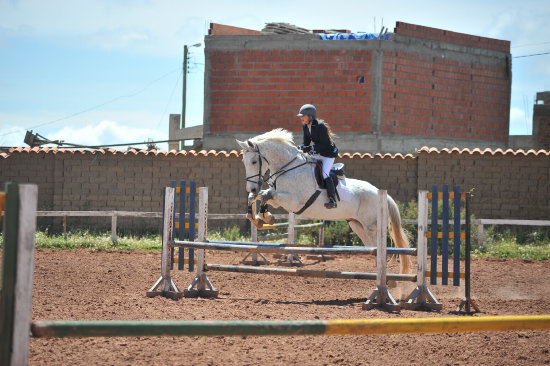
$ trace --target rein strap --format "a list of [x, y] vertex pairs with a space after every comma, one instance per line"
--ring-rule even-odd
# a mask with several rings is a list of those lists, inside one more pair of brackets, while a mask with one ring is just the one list
[[320, 190], [316, 190], [313, 194], [308, 200], [302, 208], [297, 212], [294, 213], [298, 215], [302, 214], [307, 208], [308, 208], [313, 204], [320, 194], [321, 192]]

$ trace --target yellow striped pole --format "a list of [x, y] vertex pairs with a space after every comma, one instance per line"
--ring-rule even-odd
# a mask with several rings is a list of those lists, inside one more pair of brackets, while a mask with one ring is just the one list
[[506, 331], [537, 330], [550, 330], [550, 315], [541, 315], [539, 316], [504, 316], [482, 317], [459, 317], [392, 319], [379, 319], [339, 320], [328, 321], [327, 328], [325, 334], [329, 335], [358, 334], [411, 334], [444, 333], [481, 332]]

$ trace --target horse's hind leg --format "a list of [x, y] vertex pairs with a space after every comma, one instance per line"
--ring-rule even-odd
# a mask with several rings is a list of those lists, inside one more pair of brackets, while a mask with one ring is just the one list
[[[356, 220], [350, 220], [348, 223], [353, 231], [357, 234], [365, 246], [377, 246], [376, 239], [376, 225], [374, 225], [375, 229], [365, 230], [365, 226]], [[388, 287], [396, 287], [396, 281], [388, 281]], [[372, 225], [371, 224], [370, 228], [374, 226]]]
[[376, 231], [370, 230], [366, 230], [364, 225], [360, 222], [356, 220], [349, 220], [348, 223], [353, 232], [358, 235], [364, 246], [376, 246]]

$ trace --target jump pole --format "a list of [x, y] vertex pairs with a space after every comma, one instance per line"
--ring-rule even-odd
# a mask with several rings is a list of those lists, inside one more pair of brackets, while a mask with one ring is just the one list
[[32, 333], [34, 337], [44, 338], [61, 337], [131, 337], [154, 336], [285, 336], [308, 335], [362, 335], [460, 333], [538, 330], [550, 330], [550, 315], [533, 316], [450, 317], [436, 318], [379, 319], [300, 320], [277, 320], [259, 321], [255, 320], [213, 321], [188, 321], [168, 320], [146, 321], [39, 321], [32, 324]]

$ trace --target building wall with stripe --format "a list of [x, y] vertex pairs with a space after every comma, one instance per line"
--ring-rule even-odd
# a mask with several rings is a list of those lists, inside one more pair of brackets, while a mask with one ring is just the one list
[[398, 22], [388, 40], [322, 40], [315, 34], [254, 35], [235, 32], [230, 34], [213, 26], [205, 41], [205, 82], [204, 149], [235, 149], [234, 137], [242, 139], [280, 126], [296, 133], [296, 139], [300, 140], [300, 125], [295, 116], [301, 104], [312, 103], [318, 107], [320, 118], [326, 120], [339, 137], [338, 146], [342, 152], [412, 152], [420, 146], [472, 148], [478, 147], [503, 148], [508, 147], [509, 116], [511, 87], [510, 42]]

